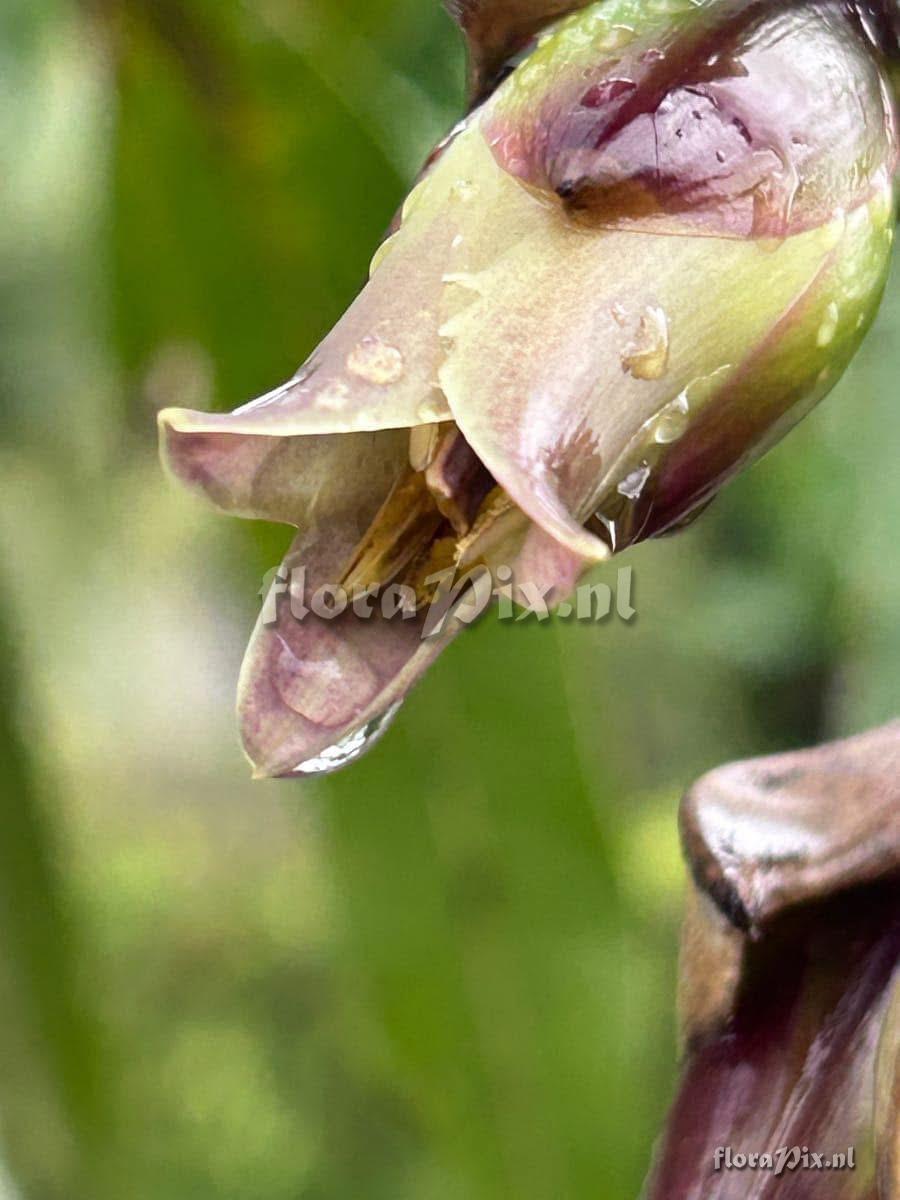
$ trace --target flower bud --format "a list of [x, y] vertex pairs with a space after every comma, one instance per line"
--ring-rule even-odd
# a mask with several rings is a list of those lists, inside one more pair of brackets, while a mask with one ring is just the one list
[[[887, 67], [887, 8], [831, 0], [604, 0], [587, 6], [553, 0], [459, 0], [455, 7], [472, 43], [476, 95], [488, 93], [508, 53], [526, 55], [439, 149], [405, 204], [398, 229], [376, 254], [369, 284], [292, 381], [227, 416], [167, 410], [160, 417], [164, 453], [176, 475], [232, 513], [286, 521], [302, 529], [291, 558], [310, 567], [310, 579], [378, 588], [402, 584], [414, 592], [417, 615], [402, 626], [378, 620], [259, 626], [245, 664], [240, 702], [246, 749], [262, 773], [285, 774], [335, 744], [351, 744], [398, 701], [458, 625], [423, 647], [424, 615], [440, 571], [501, 564], [561, 600], [587, 565], [643, 538], [667, 532], [693, 517], [727, 480], [772, 444], [835, 385], [874, 317], [886, 278], [893, 232], [897, 126]], [[542, 22], [578, 8], [527, 45]]]

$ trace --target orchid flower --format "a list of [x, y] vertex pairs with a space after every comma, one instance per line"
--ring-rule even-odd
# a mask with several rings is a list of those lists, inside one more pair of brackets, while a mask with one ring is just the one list
[[694, 879], [684, 929], [680, 999], [686, 1056], [682, 1081], [655, 1164], [647, 1200], [894, 1200], [900, 1189], [900, 721], [878, 730], [828, 746], [728, 766], [711, 773], [690, 791], [681, 810], [684, 842]]
[[[728, 480], [773, 444], [835, 386], [874, 318], [885, 282], [894, 227], [898, 128], [891, 81], [897, 30], [888, 3], [832, 0], [453, 0], [451, 8], [469, 40], [473, 108], [433, 155], [374, 259], [368, 285], [292, 380], [228, 415], [169, 409], [159, 414], [163, 454], [174, 476], [230, 514], [287, 523], [299, 529], [284, 566], [306, 568], [302, 584], [275, 581], [277, 615], [259, 622], [238, 685], [245, 750], [260, 776], [287, 776], [342, 765], [370, 743], [417, 679], [465, 623], [459, 608], [429, 637], [427, 610], [447, 573], [508, 568], [516, 599], [527, 584], [555, 603], [570, 594], [584, 570], [642, 539], [670, 532], [692, 519]], [[400, 619], [348, 610], [334, 620], [294, 614], [322, 584], [373, 591], [400, 584], [415, 598]]]

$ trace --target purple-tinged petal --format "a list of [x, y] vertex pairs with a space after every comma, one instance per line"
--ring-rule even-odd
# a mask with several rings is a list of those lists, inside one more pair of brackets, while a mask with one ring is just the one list
[[[709, 239], [619, 231], [585, 232], [508, 176], [492, 182], [491, 204], [498, 230], [491, 255], [466, 242], [456, 251], [459, 269], [449, 273], [442, 332], [447, 348], [439, 379], [460, 430], [495, 479], [529, 517], [580, 557], [597, 561], [609, 555], [608, 539], [582, 527], [600, 505], [619, 526], [613, 549], [670, 526], [701, 502], [753, 454], [792, 409], [799, 420], [798, 399], [819, 399], [840, 376], [878, 303], [889, 258], [890, 193], [829, 224], [770, 245], [735, 239]], [[478, 126], [464, 135], [470, 160], [477, 159]], [[624, 521], [616, 506], [633, 507], [641, 522]]]
[[[548, 606], [553, 608], [564, 602], [572, 595], [590, 563], [551, 536], [540, 526], [531, 526], [519, 554], [511, 565], [515, 581], [539, 592]], [[521, 594], [513, 590], [513, 599], [522, 602]], [[529, 604], [527, 593], [524, 597], [524, 603]]]
[[[817, 750], [776, 756], [715, 771], [689, 792], [683, 811], [685, 845], [696, 885], [689, 898], [682, 953], [681, 1008], [687, 1055], [683, 1079], [656, 1161], [648, 1200], [777, 1200], [893, 1200], [897, 1193], [897, 1089], [900, 1066], [900, 891], [900, 722], [880, 730]], [[821, 1170], [813, 1160], [787, 1161], [777, 1174], [778, 1151], [794, 1148], [827, 1158], [853, 1154], [854, 1168]], [[753, 1169], [747, 1163], [749, 1154], [771, 1156]]]
[[343, 522], [351, 518], [364, 523], [374, 513], [406, 466], [408, 439], [406, 431], [284, 437], [216, 432], [177, 431], [167, 421], [161, 422], [161, 448], [164, 461], [176, 479], [230, 515], [281, 522], [297, 526], [334, 519]]
[[827, 747], [725, 766], [711, 773], [688, 793], [681, 811], [682, 830], [695, 878], [737, 925], [747, 929], [759, 929], [790, 908], [810, 903], [844, 889], [870, 883], [900, 871], [900, 721], [886, 727]]
[[378, 597], [349, 608], [331, 620], [311, 610], [318, 588], [338, 584], [360, 536], [358, 528], [330, 524], [314, 534], [300, 534], [282, 565], [282, 582], [274, 581], [245, 657], [238, 689], [238, 711], [244, 748], [259, 778], [321, 773], [344, 764], [366, 748], [366, 735], [373, 735], [462, 626], [451, 619], [441, 634], [423, 641], [426, 613], [385, 618]]
[[533, 186], [555, 193], [592, 224], [733, 236], [783, 237], [821, 224], [869, 199], [897, 159], [895, 118], [877, 56], [842, 0], [805, 0], [789, 5], [739, 0], [708, 0], [655, 11], [632, 0], [608, 0], [571, 19], [523, 64], [511, 86], [502, 89], [485, 125], [500, 164]]

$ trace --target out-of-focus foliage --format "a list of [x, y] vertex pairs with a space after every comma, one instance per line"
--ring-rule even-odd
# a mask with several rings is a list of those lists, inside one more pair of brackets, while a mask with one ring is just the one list
[[856, 367], [826, 406], [684, 535], [633, 552], [638, 615], [632, 624], [482, 624], [447, 653], [376, 753], [352, 771], [317, 785], [249, 784], [231, 719], [234, 684], [263, 571], [276, 561], [287, 533], [212, 517], [168, 486], [157, 468], [153, 411], [164, 404], [229, 407], [289, 375], [349, 301], [418, 161], [461, 105], [463, 64], [451, 24], [425, 0], [97, 0], [89, 5], [5, 0], [0, 16], [0, 133], [4, 165], [0, 258], [0, 385], [4, 415], [0, 541], [10, 644], [3, 668], [0, 921], [0, 1196], [45, 1200], [238, 1200], [469, 1200], [633, 1197], [675, 1076], [671, 984], [682, 879], [672, 819], [680, 790], [701, 771], [730, 757], [790, 747], [889, 718], [900, 659], [896, 376], [900, 365], [900, 290], [895, 286]]

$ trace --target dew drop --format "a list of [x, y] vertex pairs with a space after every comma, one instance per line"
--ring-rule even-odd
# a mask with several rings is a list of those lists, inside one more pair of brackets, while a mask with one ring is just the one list
[[597, 520], [602, 526], [604, 533], [604, 537], [607, 542], [612, 553], [616, 552], [618, 544], [618, 528], [615, 520], [598, 511], [595, 515]]
[[640, 498], [651, 474], [651, 466], [646, 462], [642, 462], [638, 468], [631, 472], [618, 484], [617, 492], [629, 500], [636, 500]]
[[632, 42], [636, 36], [634, 28], [623, 25], [614, 25], [600, 40], [599, 45], [602, 49], [613, 50], [624, 48]]
[[468, 291], [473, 292], [480, 293], [481, 287], [478, 281], [478, 276], [470, 272], [461, 271], [463, 272], [450, 272], [446, 273], [442, 276], [441, 281], [444, 285], [456, 285]]
[[320, 390], [315, 396], [316, 407], [323, 410], [337, 412], [344, 408], [350, 396], [350, 390], [347, 384], [342, 380], [335, 380]]
[[369, 277], [371, 278], [379, 267], [390, 255], [396, 245], [397, 233], [386, 239], [378, 248], [372, 258], [369, 271]]
[[669, 353], [669, 331], [667, 318], [665, 312], [657, 306], [648, 306], [641, 315], [635, 336], [623, 352], [621, 358], [623, 369], [637, 379], [648, 381], [657, 380], [663, 377], [668, 367]]
[[404, 359], [400, 351], [376, 336], [367, 336], [362, 339], [348, 356], [347, 367], [351, 373], [372, 384], [384, 386], [398, 382], [403, 376], [405, 369]]
[[318, 755], [301, 763], [294, 769], [293, 774], [298, 776], [309, 777], [324, 775], [337, 770], [355, 761], [376, 744], [387, 731], [402, 706], [402, 701], [392, 706], [385, 712], [338, 742], [324, 750]]
[[688, 426], [689, 408], [687, 389], [662, 409], [656, 421], [653, 433], [655, 442], [662, 445], [674, 443], [684, 436]]
[[824, 319], [817, 332], [817, 344], [821, 349], [829, 346], [835, 338], [840, 318], [840, 312], [836, 302], [831, 302], [828, 306]]
[[420, 205], [425, 196], [426, 191], [430, 188], [431, 180], [430, 175], [429, 175], [414, 187], [407, 197], [403, 205], [401, 212], [401, 222], [405, 222], [416, 210]]
[[376, 697], [378, 689], [378, 681], [370, 666], [358, 652], [332, 632], [317, 625], [307, 645], [297, 654], [279, 634], [280, 647], [272, 665], [272, 682], [283, 703], [294, 712], [317, 725], [326, 728], [341, 727]]
[[599, 109], [635, 91], [637, 86], [633, 81], [621, 78], [615, 78], [592, 86], [581, 98], [580, 105], [585, 108], [592, 109]]
[[454, 184], [451, 190], [454, 197], [466, 203], [470, 202], [477, 198], [479, 191], [478, 185], [470, 180], [458, 179]]

